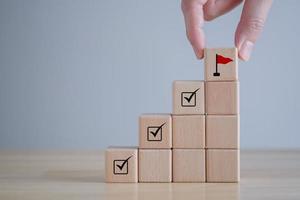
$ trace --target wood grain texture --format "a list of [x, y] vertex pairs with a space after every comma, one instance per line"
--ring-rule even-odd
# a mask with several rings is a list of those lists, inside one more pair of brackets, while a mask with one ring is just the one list
[[211, 114], [220, 115], [226, 114], [230, 115], [231, 114], [239, 114], [239, 82], [233, 82], [227, 81], [229, 82], [207, 82], [205, 83], [206, 87], [206, 91], [205, 95], [206, 99], [206, 110], [207, 114]]
[[177, 200], [186, 199], [197, 200], [201, 199], [206, 200], [237, 200], [241, 199], [246, 200], [265, 200], [282, 199], [289, 200], [300, 199], [300, 150], [289, 150], [276, 149], [272, 150], [241, 150], [241, 181], [238, 183], [164, 183], [156, 184], [152, 183], [114, 184], [109, 184], [105, 183], [105, 155], [104, 151], [98, 150], [74, 150], [70, 151], [55, 150], [47, 151], [43, 150], [37, 151], [0, 151], [0, 199], [7, 200], [21, 199], [24, 200], [64, 200], [69, 199], [76, 200], [89, 199], [128, 200], [136, 200], [140, 199], [151, 200], [169, 200], [173, 199]]
[[157, 149], [166, 148], [171, 148], [172, 146], [172, 118], [170, 114], [144, 114], [139, 117], [139, 148], [159, 148]]
[[106, 182], [137, 182], [138, 180], [138, 151], [137, 147], [108, 147], [105, 153], [105, 166]]
[[203, 149], [173, 149], [173, 182], [205, 182], [206, 180], [205, 159], [205, 150]]
[[239, 138], [240, 128], [239, 115], [207, 115], [206, 118], [206, 148], [233, 148], [238, 149], [239, 147]]
[[173, 84], [173, 114], [203, 114], [205, 113], [204, 94], [205, 87], [204, 86], [204, 81], [174, 81]]
[[205, 115], [172, 115], [173, 131], [173, 148], [205, 148]]
[[172, 180], [172, 150], [162, 149], [139, 149], [139, 182], [171, 182]]
[[[235, 48], [210, 48], [204, 50], [204, 59], [205, 79], [207, 81], [231, 81], [238, 80], [238, 56], [237, 49]], [[232, 59], [233, 61], [230, 62], [226, 64], [218, 64], [218, 68], [219, 76], [213, 76], [216, 71], [216, 54]]]
[[206, 158], [207, 182], [239, 182], [240, 178], [240, 154], [239, 150], [223, 149], [207, 149], [206, 152]]

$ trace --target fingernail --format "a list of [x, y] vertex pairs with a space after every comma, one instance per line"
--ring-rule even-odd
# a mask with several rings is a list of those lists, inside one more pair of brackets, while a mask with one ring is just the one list
[[244, 61], [248, 61], [250, 58], [254, 45], [254, 43], [250, 41], [246, 40], [247, 41], [244, 41], [239, 50], [239, 52], [240, 58], [244, 60]]

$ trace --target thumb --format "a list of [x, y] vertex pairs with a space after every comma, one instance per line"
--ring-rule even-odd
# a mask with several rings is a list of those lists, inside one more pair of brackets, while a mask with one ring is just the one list
[[246, 0], [243, 9], [240, 21], [237, 28], [235, 35], [235, 44], [238, 49], [240, 59], [247, 61], [250, 57], [254, 46], [254, 44], [262, 31], [270, 8], [273, 0]]

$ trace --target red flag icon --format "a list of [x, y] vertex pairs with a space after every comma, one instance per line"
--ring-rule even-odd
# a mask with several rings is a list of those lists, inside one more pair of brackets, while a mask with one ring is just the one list
[[216, 70], [213, 74], [213, 76], [220, 76], [220, 73], [218, 71], [218, 64], [226, 64], [233, 61], [231, 58], [225, 57], [221, 55], [217, 54], [216, 55]]
[[219, 64], [226, 64], [233, 61], [232, 59], [227, 57], [223, 57], [222, 55], [218, 55], [217, 53], [216, 58], [216, 62]]

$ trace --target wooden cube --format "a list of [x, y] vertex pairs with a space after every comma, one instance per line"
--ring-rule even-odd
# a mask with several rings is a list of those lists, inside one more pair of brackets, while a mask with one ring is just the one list
[[207, 114], [214, 114], [218, 115], [229, 114], [238, 114], [239, 112], [239, 82], [206, 82], [206, 110]]
[[205, 113], [204, 94], [204, 90], [205, 90], [203, 81], [174, 81], [173, 84], [173, 114], [203, 114]]
[[139, 149], [139, 182], [171, 182], [172, 180], [172, 151], [169, 149]]
[[240, 179], [240, 154], [239, 150], [227, 149], [207, 149], [206, 157], [206, 161], [207, 165], [206, 164], [207, 172], [207, 182], [238, 182]]
[[137, 182], [138, 180], [138, 151], [137, 147], [110, 147], [106, 150], [105, 155], [105, 166], [106, 182]]
[[239, 115], [207, 115], [206, 118], [206, 148], [231, 148], [235, 149], [239, 148], [239, 133], [240, 129], [239, 122]]
[[145, 114], [140, 116], [139, 121], [139, 147], [142, 148], [171, 148], [172, 146], [172, 118], [170, 114]]
[[231, 81], [238, 80], [238, 56], [237, 49], [235, 48], [212, 48], [210, 49], [205, 49], [204, 54], [205, 76], [205, 80], [208, 81]]
[[206, 178], [205, 173], [206, 175], [205, 164], [205, 150], [203, 149], [173, 149], [173, 181], [176, 182], [205, 182]]
[[172, 115], [173, 131], [173, 148], [205, 148], [205, 115]]

